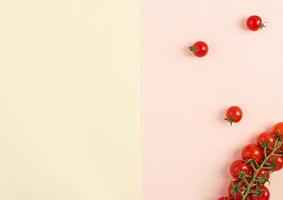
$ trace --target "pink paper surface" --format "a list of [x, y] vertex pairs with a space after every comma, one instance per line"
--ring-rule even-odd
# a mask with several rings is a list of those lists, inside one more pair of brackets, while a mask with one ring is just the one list
[[[229, 180], [229, 164], [235, 159], [240, 158], [241, 148], [250, 142], [254, 141], [256, 135], [271, 127], [275, 123], [283, 120], [283, 1], [249, 0], [239, 0], [235, 1], [225, 0], [142, 0], [142, 7], [142, 64], [142, 200], [215, 200], [222, 194], [226, 194], [226, 190]], [[245, 113], [242, 122], [232, 127], [223, 120], [225, 109], [232, 105], [240, 105]], [[254, 14], [260, 15], [268, 24], [266, 29], [256, 32], [247, 31], [243, 25], [243, 19]], [[204, 40], [209, 44], [210, 48], [209, 54], [204, 58], [196, 58], [186, 51], [186, 47], [198, 40]], [[279, 172], [271, 177], [271, 200], [282, 200], [283, 172]]]

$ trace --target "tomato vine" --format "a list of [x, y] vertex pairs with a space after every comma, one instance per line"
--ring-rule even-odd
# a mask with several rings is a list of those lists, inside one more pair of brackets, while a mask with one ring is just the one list
[[257, 139], [257, 144], [250, 144], [245, 147], [242, 151], [242, 156], [243, 160], [238, 160], [234, 161], [231, 165], [230, 170], [231, 175], [235, 178], [229, 186], [228, 191], [229, 196], [219, 198], [219, 200], [269, 200], [270, 196], [269, 190], [265, 185], [269, 180], [269, 176], [270, 174], [283, 168], [283, 122], [276, 124], [271, 132], [265, 132], [259, 135]]

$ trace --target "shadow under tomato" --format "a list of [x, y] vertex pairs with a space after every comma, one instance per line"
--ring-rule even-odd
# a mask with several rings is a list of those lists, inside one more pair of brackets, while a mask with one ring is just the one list
[[195, 55], [190, 51], [188, 47], [189, 47], [189, 45], [183, 48], [183, 50], [184, 55], [185, 55], [189, 57], [195, 57]]
[[244, 30], [248, 30], [247, 26], [246, 25], [246, 19], [245, 18], [241, 20], [240, 23], [240, 27]]
[[219, 114], [219, 118], [218, 116], [219, 121], [226, 122], [228, 121], [225, 121], [225, 117], [227, 109], [226, 107], [225, 109], [223, 109]]

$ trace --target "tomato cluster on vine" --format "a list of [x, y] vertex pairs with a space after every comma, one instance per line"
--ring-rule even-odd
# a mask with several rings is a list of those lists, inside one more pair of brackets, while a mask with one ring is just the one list
[[256, 144], [249, 144], [244, 147], [242, 151], [242, 160], [236, 160], [231, 164], [230, 169], [230, 173], [233, 178], [231, 182], [228, 187], [228, 195], [219, 198], [218, 200], [270, 200], [270, 194], [269, 190], [266, 186], [266, 183], [269, 183], [270, 174], [283, 168], [283, 122], [280, 122], [273, 127], [272, 131], [268, 132], [261, 133], [257, 138]]

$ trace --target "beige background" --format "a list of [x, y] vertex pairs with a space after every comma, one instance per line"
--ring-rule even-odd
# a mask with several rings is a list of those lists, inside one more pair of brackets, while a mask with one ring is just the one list
[[139, 54], [138, 50], [139, 26], [138, 0], [18, 0], [0, 0], [0, 199], [8, 200], [138, 200], [138, 168], [139, 164], [138, 139], [138, 76]]

